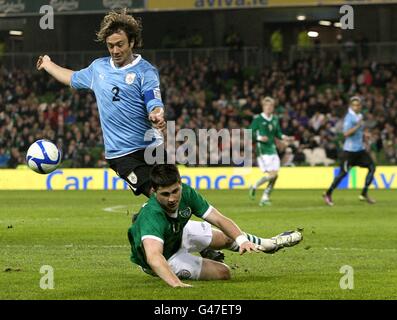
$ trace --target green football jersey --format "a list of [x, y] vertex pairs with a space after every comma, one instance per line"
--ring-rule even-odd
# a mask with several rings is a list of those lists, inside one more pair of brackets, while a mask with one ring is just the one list
[[202, 218], [206, 214], [210, 207], [207, 201], [195, 190], [186, 184], [182, 184], [182, 194], [180, 203], [177, 212], [177, 216], [174, 218], [170, 217], [160, 205], [154, 193], [144, 205], [143, 205], [135, 222], [128, 230], [128, 236], [131, 247], [131, 261], [147, 269], [151, 269], [147, 263], [142, 241], [145, 237], [158, 239], [163, 242], [163, 255], [167, 260], [180, 249], [182, 238], [183, 229], [192, 215]]
[[[256, 141], [256, 146], [257, 156], [264, 155], [270, 155], [277, 154], [277, 149], [275, 143], [275, 138], [282, 139], [282, 134], [280, 126], [278, 117], [273, 115], [270, 120], [266, 119], [263, 113], [258, 116], [254, 118], [249, 128], [252, 129], [252, 136], [254, 141]], [[257, 138], [259, 136], [265, 136], [269, 138], [267, 142], [258, 141]]]

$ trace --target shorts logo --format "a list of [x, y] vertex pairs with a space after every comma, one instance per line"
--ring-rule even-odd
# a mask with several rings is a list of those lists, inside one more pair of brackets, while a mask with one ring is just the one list
[[182, 270], [181, 270], [176, 274], [179, 279], [184, 280], [189, 279], [191, 278], [191, 274], [190, 271], [189, 271], [185, 269]]
[[191, 215], [191, 208], [189, 207], [187, 208], [179, 211], [179, 215], [184, 218], [189, 218]]
[[126, 75], [125, 82], [129, 85], [130, 85], [134, 82], [136, 75], [135, 73], [129, 73]]
[[127, 178], [130, 183], [132, 184], [136, 184], [138, 180], [138, 179], [135, 173], [132, 171], [128, 176]]

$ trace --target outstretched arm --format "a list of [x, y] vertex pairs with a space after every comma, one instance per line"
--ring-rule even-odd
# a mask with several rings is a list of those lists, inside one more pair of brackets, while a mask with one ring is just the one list
[[270, 139], [266, 136], [262, 136], [258, 135], [257, 137], [257, 141], [264, 142], [266, 142]]
[[283, 141], [287, 144], [288, 144], [292, 143], [295, 139], [293, 136], [289, 136], [282, 134], [281, 139], [282, 137], [282, 141]]
[[38, 70], [42, 70], [43, 69], [46, 71], [58, 81], [66, 85], [70, 86], [71, 82], [71, 78], [74, 71], [69, 69], [64, 68], [58, 65], [51, 61], [50, 57], [48, 56], [49, 55], [39, 56], [36, 66]]
[[172, 287], [191, 287], [191, 285], [186, 284], [182, 282], [174, 273], [163, 255], [163, 245], [160, 241], [148, 238], [143, 240], [143, 244], [145, 252], [147, 262], [154, 272], [169, 285]]
[[291, 143], [296, 139], [292, 136], [288, 136], [282, 133], [282, 132], [279, 121], [277, 121], [276, 132], [276, 137], [281, 140], [285, 143], [287, 144]]
[[251, 243], [236, 224], [230, 219], [221, 214], [217, 209], [213, 208], [210, 212], [205, 218], [206, 221], [217, 227], [230, 238], [236, 241], [240, 248], [239, 252], [242, 254], [247, 251], [247, 252], [254, 251], [258, 251], [253, 243]]

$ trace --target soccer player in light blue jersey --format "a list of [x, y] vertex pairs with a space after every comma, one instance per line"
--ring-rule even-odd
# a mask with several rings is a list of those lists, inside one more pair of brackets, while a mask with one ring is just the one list
[[[138, 54], [133, 54], [133, 49], [140, 46], [142, 41], [141, 36], [142, 26], [139, 20], [128, 14], [125, 8], [121, 13], [111, 12], [104, 17], [97, 35], [97, 40], [106, 44], [110, 56], [99, 58], [95, 60], [87, 67], [79, 71], [75, 71], [64, 68], [52, 62], [49, 56], [40, 56], [37, 63], [37, 70], [44, 69], [57, 80], [76, 89], [90, 89], [95, 93], [105, 145], [105, 156], [111, 167], [120, 177], [127, 181], [135, 195], [143, 194], [149, 197], [152, 191], [149, 175], [152, 166], [147, 164], [144, 158], [144, 152], [147, 147], [154, 143], [161, 145], [164, 141], [161, 131], [165, 131], [164, 107], [161, 97], [159, 75], [157, 69]], [[153, 130], [153, 140], [145, 141], [144, 137], [148, 130]]]
[[[89, 89], [93, 91], [96, 97], [104, 139], [105, 149], [105, 156], [111, 168], [128, 183], [135, 195], [143, 194], [149, 198], [153, 190], [150, 176], [150, 172], [153, 165], [147, 163], [144, 156], [146, 148], [150, 146], [159, 146], [163, 144], [164, 140], [162, 132], [166, 131], [166, 123], [164, 117], [164, 107], [161, 97], [159, 75], [155, 67], [139, 55], [133, 53], [133, 49], [139, 47], [142, 41], [141, 36], [142, 26], [139, 20], [128, 14], [126, 8], [119, 13], [112, 11], [104, 17], [97, 35], [97, 40], [106, 44], [110, 55], [93, 61], [88, 67], [78, 71], [74, 71], [60, 66], [51, 61], [48, 55], [40, 56], [37, 62], [37, 69], [46, 71], [57, 80], [76, 89]], [[223, 253], [208, 248], [199, 253], [204, 257], [222, 262], [224, 257]], [[150, 130], [154, 130], [150, 135], [154, 138], [150, 141], [145, 141], [145, 136]], [[136, 220], [136, 214], [132, 220]]]
[[343, 131], [345, 139], [339, 174], [334, 180], [330, 187], [323, 196], [325, 203], [330, 206], [334, 205], [332, 198], [332, 193], [347, 174], [350, 169], [354, 166], [358, 166], [368, 168], [368, 173], [366, 177], [365, 184], [361, 194], [358, 198], [362, 201], [365, 201], [371, 204], [376, 202], [368, 196], [368, 189], [373, 179], [376, 168], [372, 158], [366, 150], [364, 143], [364, 131], [363, 116], [361, 113], [362, 106], [360, 97], [355, 96], [350, 99], [350, 107], [344, 119]]

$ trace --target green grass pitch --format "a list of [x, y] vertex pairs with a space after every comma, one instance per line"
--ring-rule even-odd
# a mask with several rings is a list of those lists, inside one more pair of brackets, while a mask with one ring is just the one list
[[[273, 255], [258, 253], [242, 255], [226, 251], [226, 263], [232, 267], [232, 279], [228, 281], [187, 281], [195, 287], [183, 289], [172, 289], [159, 279], [146, 275], [129, 261], [130, 249], [126, 234], [131, 218], [131, 213], [136, 211], [144, 201], [144, 197], [136, 198], [127, 191], [62, 191], [47, 192], [19, 191], [0, 192], [0, 299], [397, 299], [397, 191], [387, 190], [374, 190], [370, 193], [379, 202], [372, 206], [358, 201], [359, 190], [337, 190], [334, 195], [335, 207], [331, 208], [324, 205], [319, 190], [294, 191], [274, 190], [272, 207], [259, 207], [256, 201], [250, 201], [246, 190], [230, 191], [202, 191], [209, 202], [235, 221], [245, 231], [265, 237], [269, 237], [286, 230], [298, 227], [304, 227], [304, 241], [298, 246], [280, 251]], [[54, 268], [54, 290], [44, 290], [40, 288], [40, 267], [48, 264]], [[354, 271], [354, 290], [344, 290], [340, 289], [340, 267], [350, 265]]]

